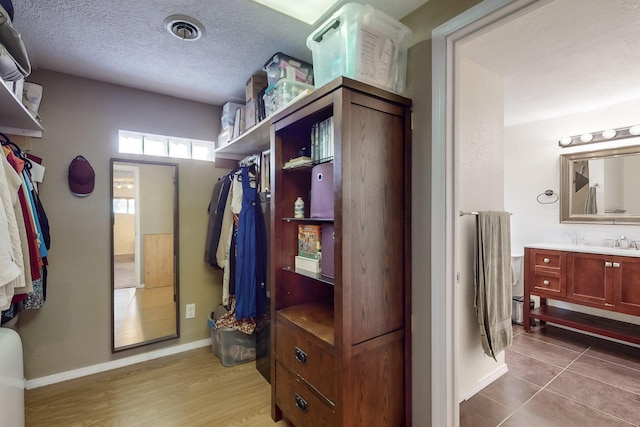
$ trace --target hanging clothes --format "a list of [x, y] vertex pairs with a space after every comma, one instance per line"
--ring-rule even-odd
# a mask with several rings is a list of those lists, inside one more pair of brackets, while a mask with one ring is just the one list
[[[240, 166], [221, 179], [222, 183], [217, 201], [216, 218], [210, 217], [208, 229], [212, 228], [212, 221], [221, 222], [219, 237], [215, 231], [208, 233], [206, 259], [211, 260], [211, 250], [217, 244], [215, 264], [224, 268], [222, 304], [230, 311], [224, 317], [224, 326], [229, 328], [232, 323], [237, 329], [247, 333], [255, 327], [255, 318], [266, 312], [267, 304], [266, 290], [267, 258], [266, 227], [260, 203], [257, 185], [257, 166]], [[215, 188], [209, 210], [213, 206], [216, 190]], [[214, 242], [217, 235], [219, 242]]]
[[[1, 324], [4, 324], [14, 319], [21, 310], [42, 307], [46, 296], [47, 256], [50, 244], [49, 224], [36, 187], [33, 182], [31, 174], [32, 162], [24, 152], [5, 135], [0, 132], [0, 141], [2, 145], [2, 157], [0, 167], [0, 216], [7, 221], [0, 220], [1, 224], [9, 224], [10, 239], [0, 238], [0, 247], [7, 242], [11, 242], [13, 252], [12, 257], [14, 264], [20, 268], [20, 274], [7, 286], [0, 287]], [[44, 168], [40, 165], [39, 176], [42, 181]], [[10, 218], [15, 219], [15, 224]]]
[[258, 246], [264, 239], [258, 237], [258, 233], [266, 234], [262, 212], [255, 182], [255, 174], [253, 178], [253, 186], [249, 174], [249, 167], [241, 167], [242, 195], [242, 208], [239, 216], [237, 246], [237, 262], [235, 271], [236, 281], [236, 315], [238, 319], [248, 317], [253, 318], [263, 313], [266, 307], [266, 272], [257, 272], [263, 266], [257, 261], [259, 257], [266, 256], [266, 249]]
[[230, 181], [226, 176], [219, 179], [214, 186], [210, 203], [208, 208], [209, 216], [206, 241], [205, 254], [205, 260], [211, 265], [218, 268], [223, 268], [223, 265], [219, 264], [216, 257], [221, 235], [224, 210], [227, 200], [228, 193], [230, 188]]

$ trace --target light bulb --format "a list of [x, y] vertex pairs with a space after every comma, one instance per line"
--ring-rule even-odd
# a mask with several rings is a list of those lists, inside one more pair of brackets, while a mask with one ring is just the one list
[[584, 143], [587, 143], [593, 140], [593, 135], [589, 133], [587, 133], [580, 136], [580, 141]]
[[570, 145], [573, 141], [573, 139], [569, 136], [564, 136], [559, 142], [560, 145], [564, 147]]
[[610, 139], [616, 136], [616, 130], [612, 129], [607, 129], [602, 132], [602, 137], [606, 139]]
[[635, 136], [636, 135], [640, 135], [640, 125], [635, 125], [631, 127], [630, 126], [629, 130], [628, 130], [630, 134]]

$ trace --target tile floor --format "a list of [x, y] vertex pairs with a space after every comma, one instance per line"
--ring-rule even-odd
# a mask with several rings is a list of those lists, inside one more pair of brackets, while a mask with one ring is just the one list
[[460, 427], [533, 427], [578, 426], [583, 427], [640, 426], [640, 348], [620, 344], [552, 326], [534, 327], [530, 333], [524, 332], [522, 326], [514, 325], [513, 345], [505, 352], [509, 372], [460, 405]]

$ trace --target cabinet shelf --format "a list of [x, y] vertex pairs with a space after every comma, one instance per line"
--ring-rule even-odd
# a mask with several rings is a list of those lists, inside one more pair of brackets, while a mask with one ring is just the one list
[[320, 282], [328, 284], [334, 286], [334, 278], [324, 275], [321, 273], [308, 272], [303, 270], [296, 270], [291, 267], [282, 267], [283, 270], [291, 273], [296, 274], [316, 280]]
[[334, 314], [332, 305], [318, 303], [312, 303], [308, 304], [303, 304], [289, 307], [279, 310], [276, 315], [279, 321], [285, 320], [294, 325], [301, 328], [330, 346], [334, 347]]
[[0, 82], [0, 132], [15, 135], [20, 135], [36, 137], [42, 137], [43, 129], [42, 125], [37, 121], [23, 104], [3, 82]]
[[596, 316], [560, 308], [549, 306], [542, 306], [531, 311], [531, 317], [536, 318], [542, 321], [550, 322], [596, 334], [638, 344], [640, 344], [640, 327], [634, 324]]
[[286, 217], [281, 219], [283, 219], [283, 221], [290, 222], [300, 222], [311, 223], [315, 222], [322, 223], [331, 223], [335, 221], [333, 218], [298, 218]]

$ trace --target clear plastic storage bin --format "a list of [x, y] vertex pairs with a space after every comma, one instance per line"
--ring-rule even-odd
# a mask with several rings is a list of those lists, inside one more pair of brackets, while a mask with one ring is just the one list
[[273, 86], [281, 79], [295, 80], [302, 83], [309, 84], [314, 84], [314, 78], [313, 65], [308, 63], [278, 52], [269, 59], [263, 68], [267, 75], [268, 85]]
[[411, 30], [399, 21], [370, 6], [356, 3], [348, 3], [343, 6], [309, 36], [306, 45], [312, 50], [315, 85], [318, 88], [341, 75], [361, 81], [399, 94], [404, 91], [406, 76], [407, 52], [412, 36]]
[[209, 318], [208, 323], [211, 330], [212, 344], [212, 349], [223, 365], [229, 367], [255, 360], [256, 358], [256, 344], [255, 333], [250, 335], [231, 328], [216, 328], [215, 323]]
[[264, 100], [265, 110], [266, 116], [269, 116], [275, 112], [288, 104], [305, 91], [314, 92], [314, 86], [297, 81], [288, 79], [284, 79], [281, 79], [273, 86], [267, 89], [263, 98]]

